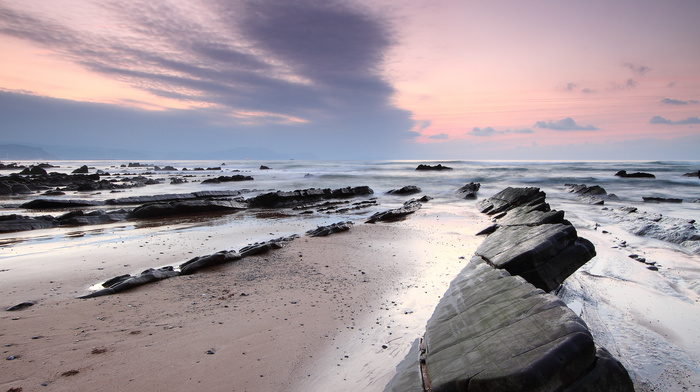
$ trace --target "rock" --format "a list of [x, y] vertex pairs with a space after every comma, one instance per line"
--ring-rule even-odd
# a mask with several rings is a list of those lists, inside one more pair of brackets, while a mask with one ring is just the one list
[[224, 190], [220, 191], [200, 191], [191, 193], [175, 194], [163, 194], [144, 196], [136, 196], [113, 199], [109, 199], [104, 202], [108, 205], [118, 205], [141, 204], [157, 202], [162, 202], [186, 200], [191, 200], [199, 198], [230, 197], [240, 195], [241, 191], [231, 190]]
[[420, 209], [422, 205], [419, 201], [412, 199], [404, 203], [402, 207], [381, 212], [373, 214], [370, 218], [366, 220], [366, 223], [375, 223], [378, 221], [396, 221], [404, 219], [408, 215], [413, 213]]
[[481, 257], [493, 267], [507, 270], [510, 274], [523, 276], [528, 282], [545, 291], [551, 291], [555, 289], [572, 273], [596, 255], [594, 245], [588, 240], [578, 237], [575, 228], [569, 224], [556, 223], [533, 226], [509, 226], [501, 227], [487, 237], [477, 249], [475, 254]]
[[453, 170], [453, 168], [445, 166], [438, 164], [434, 166], [422, 164], [419, 164], [417, 168], [414, 170], [419, 171], [436, 171], [449, 170]]
[[327, 188], [325, 189], [311, 188], [302, 190], [288, 191], [280, 191], [265, 193], [246, 200], [250, 208], [292, 208], [304, 204], [325, 199], [344, 198], [373, 194], [373, 190], [366, 186], [360, 186], [358, 187], [349, 187], [332, 190]]
[[232, 176], [220, 176], [216, 178], [208, 179], [205, 180], [200, 183], [205, 184], [210, 183], [233, 182], [246, 181], [250, 181], [254, 180], [254, 178], [250, 176], [240, 175], [234, 175]]
[[642, 198], [644, 202], [663, 203], [682, 203], [684, 199], [675, 198], [671, 198], [651, 197], [644, 197]]
[[569, 192], [576, 193], [579, 200], [588, 204], [597, 205], [604, 205], [604, 199], [598, 196], [606, 196], [607, 192], [601, 187], [597, 185], [592, 186], [588, 187], [584, 184], [565, 184]]
[[23, 310], [36, 304], [32, 301], [26, 301], [6, 308], [6, 311], [16, 311]]
[[457, 190], [457, 194], [464, 199], [474, 199], [477, 197], [476, 195], [480, 188], [480, 183], [471, 182], [461, 187]]
[[270, 167], [263, 165], [261, 165], [259, 169], [260, 170], [270, 170]]
[[21, 172], [18, 174], [23, 175], [47, 175], [47, 174], [46, 170], [41, 167], [37, 166], [31, 166], [30, 168], [26, 168]]
[[616, 176], [626, 178], [656, 178], [653, 174], [640, 172], [632, 173], [628, 173], [624, 170], [620, 170], [614, 175]]
[[84, 165], [79, 168], [72, 171], [73, 174], [86, 174], [89, 172], [89, 168], [86, 166], [88, 165]]
[[419, 360], [416, 356], [416, 350], [412, 348], [413, 366], [401, 365], [407, 371], [399, 372], [384, 391], [419, 390], [415, 383], [421, 379], [414, 369], [422, 367], [433, 391], [572, 391], [581, 386], [589, 386], [595, 390], [633, 391], [633, 385], [624, 367], [605, 351], [597, 351], [591, 335], [584, 322], [557, 297], [537, 289], [520, 277], [513, 276], [502, 270], [495, 270], [475, 256], [453, 281], [428, 322], [424, 339], [424, 353]]
[[49, 228], [58, 226], [58, 221], [51, 216], [37, 216], [33, 217], [13, 214], [12, 215], [0, 216], [0, 233], [14, 232]]
[[532, 206], [537, 206], [544, 203], [545, 197], [545, 193], [538, 188], [534, 187], [520, 188], [516, 188], [508, 187], [489, 198], [479, 201], [476, 206], [480, 212], [490, 215], [495, 215], [516, 207], [523, 205]]
[[339, 222], [326, 226], [321, 226], [313, 230], [306, 231], [306, 235], [314, 237], [326, 236], [332, 234], [349, 230], [352, 226], [354, 222], [349, 221], [345, 222]]
[[687, 177], [691, 177], [700, 178], [700, 170], [697, 170], [699, 171], [687, 173], [683, 174], [683, 176]]
[[229, 199], [196, 199], [192, 200], [186, 200], [145, 204], [134, 209], [128, 217], [141, 219], [162, 217], [167, 216], [213, 212], [235, 212], [248, 208], [245, 204]]
[[200, 269], [217, 265], [238, 260], [242, 258], [242, 255], [233, 251], [222, 251], [209, 255], [196, 257], [187, 261], [179, 266], [180, 272], [184, 275], [191, 274]]
[[86, 213], [81, 210], [69, 212], [58, 217], [56, 219], [61, 226], [76, 226], [111, 223], [124, 221], [128, 216], [128, 211], [121, 209], [120, 210], [110, 211], [97, 210]]
[[39, 198], [20, 205], [21, 208], [32, 209], [46, 209], [69, 208], [75, 207], [98, 206], [106, 204], [102, 201], [78, 199], [49, 199]]
[[179, 275], [180, 273], [169, 266], [157, 269], [150, 269], [143, 271], [139, 276], [123, 275], [109, 281], [113, 283], [104, 289], [79, 297], [81, 299], [98, 297], [122, 292], [145, 284]]
[[422, 191], [420, 187], [413, 185], [409, 185], [403, 187], [399, 189], [394, 189], [387, 191], [387, 194], [398, 195], [408, 195], [412, 194], [419, 193]]
[[633, 234], [641, 236], [660, 240], [680, 245], [686, 248], [696, 254], [700, 254], [700, 232], [694, 219], [669, 217], [659, 214], [640, 211], [635, 207], [626, 207], [624, 206], [617, 209], [604, 211], [606, 215], [619, 224], [619, 227]]

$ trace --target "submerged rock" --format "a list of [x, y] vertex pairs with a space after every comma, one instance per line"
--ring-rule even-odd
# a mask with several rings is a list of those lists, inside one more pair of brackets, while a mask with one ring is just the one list
[[400, 195], [408, 195], [412, 194], [419, 193], [422, 191], [420, 187], [413, 185], [409, 185], [403, 187], [399, 189], [394, 189], [387, 191], [387, 194]]
[[631, 173], [627, 173], [626, 170], [620, 170], [614, 175], [616, 176], [626, 178], [656, 178], [655, 175], [648, 173], [641, 172]]
[[453, 170], [453, 168], [452, 167], [444, 166], [441, 164], [434, 165], [434, 166], [422, 164], [419, 164], [417, 168], [414, 170], [419, 171], [436, 171], [449, 170]]

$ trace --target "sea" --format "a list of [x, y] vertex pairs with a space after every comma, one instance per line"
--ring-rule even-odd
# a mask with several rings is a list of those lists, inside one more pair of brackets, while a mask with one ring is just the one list
[[[632, 232], [610, 212], [631, 207], [650, 216], [677, 218], [678, 230], [696, 227], [700, 216], [700, 161], [413, 161], [308, 161], [304, 160], [264, 161], [241, 160], [221, 161], [142, 161], [138, 162], [97, 160], [49, 161], [54, 167], [46, 170], [68, 173], [86, 164], [90, 173], [103, 173], [102, 178], [113, 181], [140, 176], [154, 180], [152, 185], [122, 189], [67, 193], [56, 198], [103, 200], [136, 196], [189, 193], [199, 191], [240, 191], [243, 198], [277, 190], [288, 191], [300, 189], [369, 186], [376, 204], [368, 208], [341, 212], [302, 214], [294, 210], [246, 211], [231, 214], [181, 217], [142, 221], [127, 221], [96, 226], [66, 227], [0, 234], [0, 272], [0, 284], [29, 284], [33, 275], [65, 267], [36, 261], [61, 252], [80, 253], [82, 263], [100, 263], [89, 256], [94, 250], [109, 248], [118, 253], [118, 244], [142, 242], [148, 250], [143, 257], [129, 260], [133, 274], [144, 268], [166, 265], [166, 260], [203, 255], [226, 249], [237, 249], [252, 243], [295, 234], [344, 220], [360, 224], [376, 212], [398, 207], [412, 197], [431, 196], [416, 215], [407, 219], [414, 225], [431, 225], [438, 219], [477, 232], [476, 216], [482, 226], [491, 223], [476, 210], [477, 201], [491, 196], [507, 187], [537, 187], [544, 191], [551, 208], [564, 211], [581, 236], [593, 241], [599, 255], [569, 278], [558, 295], [588, 323], [596, 341], [621, 360], [635, 380], [636, 390], [661, 391], [691, 390], [700, 384], [700, 255], [695, 248], [645, 235], [644, 229]], [[20, 205], [32, 199], [50, 197], [35, 193], [0, 197], [0, 215], [57, 215], [66, 211], [40, 211], [23, 209]], [[589, 205], [568, 190], [570, 184], [602, 187], [606, 192], [603, 205]], [[198, 245], [186, 254], [169, 254], [171, 243], [185, 236]], [[457, 189], [472, 182], [481, 184], [476, 199], [466, 200], [458, 196]], [[206, 179], [239, 174], [251, 176], [253, 181], [202, 183]], [[83, 286], [68, 295], [82, 294], [103, 278], [93, 270]], [[412, 184], [422, 190], [416, 195], [391, 195], [386, 192]], [[651, 173], [656, 178], [625, 178], [614, 175], [619, 171]], [[452, 170], [416, 171], [419, 164], [449, 166]], [[647, 198], [682, 199], [680, 203], [646, 203]], [[640, 263], [628, 257], [633, 254], [644, 255], [651, 263]], [[29, 166], [40, 162], [20, 161], [16, 163]], [[156, 166], [177, 169], [155, 171]], [[181, 183], [171, 183], [172, 178], [183, 179]], [[391, 361], [376, 366], [395, 366]], [[449, 285], [449, 275], [442, 283]]]

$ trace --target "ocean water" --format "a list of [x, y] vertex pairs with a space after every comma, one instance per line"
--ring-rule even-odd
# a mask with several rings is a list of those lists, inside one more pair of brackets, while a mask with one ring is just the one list
[[[700, 162], [631, 161], [601, 162], [458, 161], [289, 161], [140, 161], [149, 167], [121, 167], [127, 161], [55, 161], [53, 171], [68, 173], [83, 165], [110, 173], [105, 179], [141, 176], [163, 180], [159, 184], [121, 190], [117, 192], [71, 192], [59, 198], [102, 200], [133, 196], [184, 193], [207, 190], [240, 190], [245, 198], [273, 190], [370, 186], [378, 205], [341, 214], [302, 214], [289, 210], [269, 212], [248, 211], [218, 216], [177, 217], [150, 221], [128, 221], [111, 224], [0, 234], [0, 272], [1, 285], [14, 285], [8, 296], [35, 281], [37, 276], [50, 275], [69, 268], [85, 275], [82, 286], [64, 294], [66, 298], [85, 293], [89, 286], [122, 273], [137, 273], [145, 268], [162, 266], [225, 249], [237, 249], [247, 244], [291, 234], [300, 234], [317, 226], [348, 220], [361, 223], [373, 213], [402, 205], [407, 199], [427, 195], [434, 198], [406, 222], [412, 225], [429, 227], [438, 219], [474, 232], [489, 221], [476, 212], [475, 201], [458, 198], [454, 191], [471, 181], [481, 183], [478, 199], [486, 198], [507, 187], [540, 187], [552, 208], [564, 211], [581, 236], [592, 240], [599, 255], [569, 278], [559, 296], [586, 321], [598, 342], [620, 359], [634, 378], [637, 390], [673, 391], [697, 388], [700, 383], [700, 255], [680, 245], [630, 233], [607, 213], [622, 206], [636, 207], [641, 211], [691, 221], [700, 219], [700, 178], [682, 175], [700, 170]], [[567, 191], [566, 184], [600, 185], [617, 199], [606, 198], [604, 207], [585, 204]], [[0, 198], [0, 215], [58, 215], [66, 211], [27, 211], [20, 204], [42, 196], [37, 193]], [[364, 358], [358, 369], [374, 368], [386, 372], [402, 359], [401, 351], [390, 361], [379, 359], [370, 367]], [[207, 178], [238, 174], [251, 175], [254, 181], [202, 184]], [[108, 259], [124, 253], [130, 269], [105, 265], [96, 271], [102, 257]], [[414, 184], [422, 189], [421, 194], [406, 196], [386, 195], [387, 191]], [[613, 175], [618, 171], [653, 173], [657, 178], [621, 178]], [[659, 266], [659, 272], [627, 257], [633, 253], [642, 255]], [[644, 203], [643, 197], [680, 198], [682, 203]], [[415, 171], [419, 164], [439, 165], [453, 167], [448, 171]], [[368, 373], [361, 377], [376, 383], [386, 377]], [[154, 165], [175, 167], [178, 171], [152, 171]], [[426, 320], [421, 320], [405, 327], [418, 331]], [[183, 178], [189, 182], [175, 185], [169, 184], [172, 177]], [[451, 277], [440, 275], [446, 289]], [[217, 167], [222, 169], [197, 171], [191, 169]], [[79, 267], [69, 258], [79, 257]], [[58, 262], [44, 262], [53, 256]], [[272, 169], [260, 170], [261, 165]], [[38, 162], [19, 162], [28, 165]]]

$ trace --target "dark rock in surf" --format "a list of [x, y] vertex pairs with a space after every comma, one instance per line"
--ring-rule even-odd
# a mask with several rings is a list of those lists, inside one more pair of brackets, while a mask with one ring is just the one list
[[422, 203], [414, 199], [412, 199], [404, 203], [402, 207], [381, 212], [376, 213], [366, 220], [366, 223], [375, 223], [378, 221], [396, 221], [404, 219], [407, 216], [414, 213], [422, 207]]
[[479, 201], [476, 206], [480, 212], [490, 215], [495, 215], [509, 210], [518, 206], [525, 205], [535, 207], [544, 203], [545, 197], [545, 193], [538, 188], [534, 187], [520, 188], [515, 188], [509, 187], [486, 199]]
[[[584, 184], [564, 184], [567, 188], [568, 192], [577, 194], [577, 199], [588, 204], [597, 205], [603, 205], [604, 201], [603, 197], [607, 196], [607, 192], [600, 186], [596, 185], [589, 187]], [[615, 198], [609, 197], [613, 200]]]
[[120, 210], [108, 211], [99, 210], [87, 212], [87, 213], [81, 210], [69, 212], [58, 217], [56, 219], [61, 226], [77, 226], [112, 223], [124, 221], [128, 216], [128, 211], [121, 209]]
[[327, 199], [348, 198], [373, 194], [373, 190], [366, 186], [360, 186], [358, 187], [349, 187], [332, 190], [327, 188], [326, 189], [312, 188], [302, 190], [286, 191], [278, 191], [261, 194], [246, 200], [250, 208], [290, 208], [311, 202]]
[[72, 171], [73, 174], [85, 174], [89, 173], [89, 169], [87, 165], [84, 165]]
[[37, 166], [31, 166], [30, 168], [26, 168], [21, 172], [18, 174], [23, 175], [47, 175], [47, 173], [45, 169], [41, 167]]
[[681, 176], [687, 177], [691, 177], [700, 178], [700, 170], [699, 170], [695, 172], [686, 173]]
[[453, 168], [439, 164], [432, 166], [431, 165], [419, 164], [417, 168], [414, 170], [419, 171], [436, 171], [449, 170], [453, 170]]
[[480, 183], [471, 182], [459, 188], [457, 191], [458, 196], [464, 199], [475, 199], [480, 188]]
[[412, 194], [419, 193], [422, 191], [420, 187], [413, 185], [409, 185], [403, 187], [399, 189], [394, 189], [387, 191], [387, 194], [398, 195], [408, 195]]
[[204, 184], [215, 183], [230, 182], [251, 181], [255, 179], [251, 176], [239, 175], [234, 175], [232, 176], [220, 176], [216, 178], [208, 179], [202, 181], [201, 183]]
[[655, 175], [648, 173], [641, 172], [631, 173], [627, 173], [626, 170], [620, 170], [614, 175], [616, 176], [624, 178], [656, 178]]
[[644, 202], [659, 203], [682, 203], [684, 199], [676, 198], [671, 198], [651, 197], [644, 197], [642, 198]]
[[261, 165], [259, 169], [260, 170], [270, 170], [270, 167], [263, 165]]

